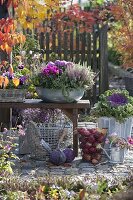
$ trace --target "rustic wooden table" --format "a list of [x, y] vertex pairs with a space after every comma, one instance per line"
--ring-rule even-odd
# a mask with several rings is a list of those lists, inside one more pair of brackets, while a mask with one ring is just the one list
[[21, 109], [32, 108], [42, 108], [57, 109], [55, 108], [61, 109], [64, 113], [65, 114], [69, 117], [73, 124], [73, 148], [75, 152], [76, 156], [78, 156], [78, 134], [75, 134], [74, 130], [75, 130], [78, 125], [78, 114], [80, 109], [86, 109], [90, 107], [90, 103], [89, 100], [81, 100], [77, 102], [71, 103], [46, 103], [39, 99], [26, 99], [25, 102], [0, 102], [0, 108], [17, 108]]

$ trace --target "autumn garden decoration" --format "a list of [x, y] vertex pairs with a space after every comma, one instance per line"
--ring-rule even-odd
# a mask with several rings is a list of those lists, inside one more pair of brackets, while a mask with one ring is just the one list
[[46, 101], [59, 102], [70, 102], [77, 101], [82, 98], [82, 97], [86, 88], [90, 89], [93, 85], [94, 83], [93, 78], [94, 80], [94, 74], [90, 69], [90, 68], [62, 60], [57, 60], [54, 62], [48, 62], [48, 64], [43, 66], [39, 72], [37, 69], [35, 75], [33, 75], [33, 84], [36, 86], [39, 97]]

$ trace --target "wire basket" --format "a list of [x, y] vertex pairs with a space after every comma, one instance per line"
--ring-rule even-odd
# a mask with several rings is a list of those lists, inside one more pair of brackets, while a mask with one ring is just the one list
[[62, 124], [50, 123], [36, 123], [32, 121], [31, 121], [28, 126], [27, 128], [28, 144], [29, 144], [30, 154], [31, 158], [38, 160], [48, 160], [49, 158], [49, 153], [41, 144], [41, 139], [42, 139], [49, 144], [52, 150], [56, 149], [58, 145], [61, 134], [63, 130], [63, 126], [60, 125]]
[[26, 90], [24, 89], [0, 89], [0, 102], [23, 102], [25, 99]]

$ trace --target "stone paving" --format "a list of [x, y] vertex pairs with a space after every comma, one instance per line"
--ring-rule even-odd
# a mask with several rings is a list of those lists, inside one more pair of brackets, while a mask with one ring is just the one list
[[[84, 179], [85, 176], [92, 178], [99, 176], [103, 176], [107, 178], [110, 181], [116, 180], [116, 178], [122, 178], [124, 179], [132, 173], [133, 169], [133, 151], [131, 151], [127, 153], [124, 163], [120, 164], [111, 164], [105, 155], [103, 155], [103, 157], [100, 163], [96, 165], [94, 165], [88, 162], [83, 161], [81, 156], [79, 152], [79, 156], [71, 163], [67, 163], [63, 165], [57, 166], [45, 161], [42, 161], [32, 160], [29, 155], [25, 155], [20, 157], [20, 160], [15, 162], [14, 170], [15, 174], [19, 174], [22, 178], [27, 179], [31, 179], [39, 177], [41, 177], [49, 175], [54, 177], [59, 176], [57, 177], [67, 176], [79, 179]], [[78, 126], [86, 126], [90, 128], [92, 128], [96, 126], [96, 124], [88, 122], [84, 122], [84, 123], [80, 122]], [[71, 140], [70, 135], [67, 139]]]
[[96, 165], [92, 165], [91, 163], [83, 161], [81, 157], [82, 156], [77, 157], [71, 164], [66, 164], [58, 166], [52, 165], [51, 163], [43, 161], [36, 161], [29, 159], [28, 160], [28, 156], [23, 156], [25, 157], [21, 158], [20, 162], [17, 162], [15, 168], [14, 166], [14, 170], [15, 174], [17, 174], [21, 176], [21, 178], [31, 179], [39, 177], [48, 176], [50, 176], [49, 175], [54, 177], [59, 176], [57, 177], [67, 176], [83, 180], [86, 176], [90, 178], [90, 179], [98, 176], [100, 177], [105, 176], [108, 180], [112, 181], [116, 179], [117, 178], [125, 179], [127, 177], [132, 173], [133, 169], [133, 151], [130, 151], [125, 159], [124, 163], [122, 164], [110, 164], [107, 159], [102, 159], [104, 160], [100, 163]]
[[[118, 178], [119, 179], [120, 178], [124, 179], [128, 176], [133, 172], [133, 151], [130, 151], [126, 156], [124, 163], [120, 164], [111, 164], [107, 158], [104, 155], [102, 160], [99, 164], [95, 165], [92, 165], [91, 163], [83, 161], [81, 156], [79, 153], [79, 155], [71, 164], [67, 164], [59, 166], [52, 165], [51, 163], [43, 161], [37, 161], [30, 159], [29, 155], [22, 156], [20, 157], [20, 161], [16, 161], [14, 168], [14, 172], [20, 176], [24, 179], [31, 179], [39, 177], [41, 177], [49, 175], [54, 177], [58, 176], [59, 177], [67, 176], [78, 179], [84, 179], [84, 177], [88, 177], [91, 182], [92, 178], [100, 177], [105, 177], [110, 181], [114, 181]], [[116, 76], [112, 77], [110, 77], [110, 89], [114, 88], [117, 89], [125, 89], [125, 85], [124, 84], [123, 79], [119, 78]], [[96, 127], [96, 124], [89, 122], [81, 122], [80, 121], [79, 126], [86, 126], [90, 128]], [[71, 145], [72, 141], [72, 134], [69, 134], [66, 141], [65, 141], [63, 145], [67, 144], [67, 146]]]

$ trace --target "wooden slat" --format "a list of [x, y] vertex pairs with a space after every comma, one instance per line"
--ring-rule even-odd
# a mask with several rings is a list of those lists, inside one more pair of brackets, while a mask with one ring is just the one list
[[107, 37], [108, 25], [105, 25], [101, 28], [100, 33], [99, 47], [100, 51], [100, 61], [99, 59], [100, 67], [100, 80], [99, 84], [100, 94], [107, 90], [108, 90], [109, 86], [108, 75], [108, 52], [107, 41]]
[[73, 49], [73, 45], [74, 33], [72, 31], [70, 34], [70, 58], [72, 62], [73, 60], [73, 53], [74, 55]]
[[[93, 29], [93, 52], [92, 63], [91, 67], [92, 65], [92, 69], [95, 73], [97, 70], [97, 31], [95, 30], [97, 30], [95, 26]], [[97, 95], [96, 97], [97, 93], [96, 82], [93, 87], [93, 103], [95, 103], [97, 99]]]
[[83, 65], [85, 61], [85, 52], [86, 38], [86, 32], [83, 32], [81, 35], [81, 64]]
[[49, 41], [50, 37], [49, 39], [49, 33], [47, 31], [46, 36], [46, 61], [49, 61]]
[[52, 51], [55, 52], [56, 52], [56, 37], [55, 33], [52, 33]]
[[91, 54], [92, 56], [91, 47], [91, 34], [89, 33], [87, 33], [87, 66], [91, 66]]
[[68, 37], [67, 32], [64, 32], [64, 60], [67, 60], [68, 56]]
[[39, 41], [40, 47], [41, 49], [45, 49], [44, 44], [44, 39], [45, 41], [44, 37], [44, 33], [42, 31], [40, 34]]
[[76, 57], [75, 62], [78, 63], [80, 58], [79, 53], [79, 32], [77, 24], [76, 26]]
[[61, 32], [59, 30], [58, 35], [58, 55], [59, 59], [62, 59], [61, 52], [62, 47], [61, 42]]

